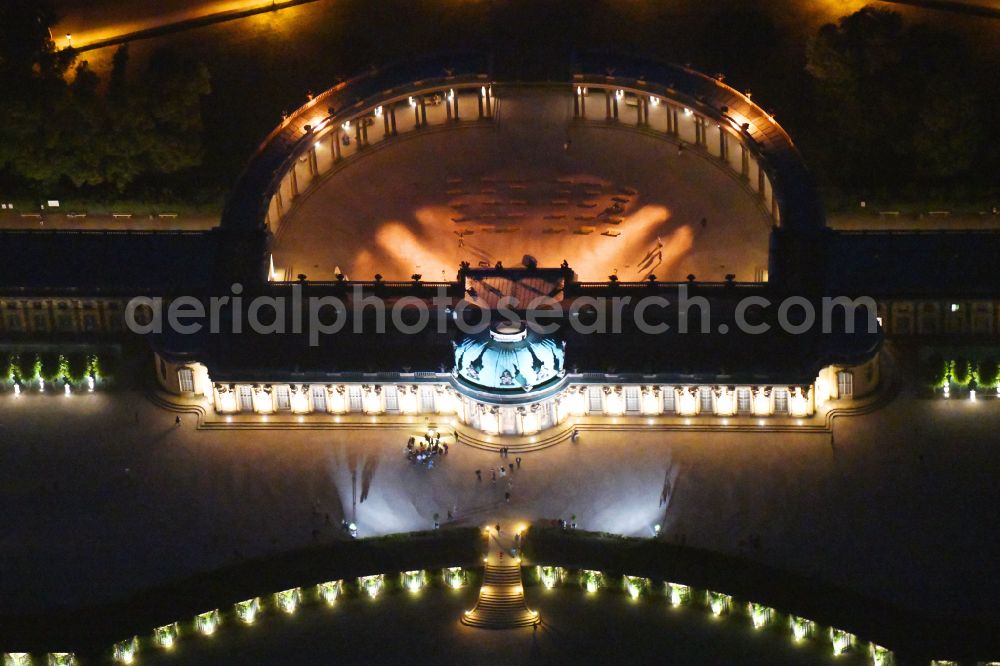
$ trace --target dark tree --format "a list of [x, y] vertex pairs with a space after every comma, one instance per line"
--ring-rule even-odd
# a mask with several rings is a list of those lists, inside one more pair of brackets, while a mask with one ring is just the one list
[[996, 359], [991, 357], [980, 361], [977, 370], [978, 382], [981, 387], [988, 388], [997, 384], [998, 376], [1000, 376], [1000, 368]]

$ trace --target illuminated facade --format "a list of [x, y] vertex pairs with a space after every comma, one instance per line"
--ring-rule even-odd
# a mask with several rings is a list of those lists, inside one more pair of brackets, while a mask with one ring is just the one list
[[[682, 67], [620, 63], [613, 75], [605, 65], [582, 61], [565, 89], [575, 123], [631, 128], [699, 152], [729, 172], [768, 213], [775, 228], [770, 271], [753, 283], [686, 283], [712, 303], [712, 325], [699, 335], [650, 335], [628, 325], [623, 330], [582, 335], [575, 326], [579, 312], [556, 318], [553, 331], [542, 332], [497, 314], [497, 301], [506, 294], [551, 293], [566, 309], [592, 298], [667, 296], [680, 285], [658, 281], [582, 283], [569, 268], [462, 268], [455, 282], [348, 281], [300, 283], [311, 294], [342, 298], [377, 297], [389, 304], [411, 298], [450, 315], [447, 329], [408, 335], [397, 329], [373, 335], [338, 333], [313, 346], [294, 336], [217, 336], [193, 340], [167, 336], [154, 342], [159, 382], [169, 392], [206, 398], [215, 412], [227, 416], [285, 414], [314, 418], [349, 415], [388, 419], [419, 416], [456, 421], [489, 435], [533, 435], [588, 417], [643, 423], [655, 417], [682, 417], [693, 424], [705, 418], [805, 419], [824, 409], [828, 401], [847, 401], [871, 394], [879, 386], [879, 331], [838, 335], [720, 334], [716, 326], [731, 316], [737, 300], [749, 296], [782, 297], [791, 283], [819, 302], [825, 277], [794, 259], [797, 243], [826, 233], [822, 205], [794, 144], [772, 117], [743, 94], [713, 78]], [[346, 160], [357, 159], [376, 143], [390, 145], [404, 134], [493, 122], [503, 91], [483, 67], [469, 66], [416, 71], [422, 64], [368, 74], [325, 91], [287, 118], [261, 145], [230, 198], [221, 223], [220, 265], [227, 281], [253, 285], [253, 294], [273, 297], [296, 287], [270, 260], [270, 244], [297, 201]], [[464, 307], [492, 314], [490, 326], [467, 334], [456, 313]], [[668, 309], [654, 316], [673, 321], [690, 314]], [[431, 304], [436, 289], [448, 293], [447, 305]]]

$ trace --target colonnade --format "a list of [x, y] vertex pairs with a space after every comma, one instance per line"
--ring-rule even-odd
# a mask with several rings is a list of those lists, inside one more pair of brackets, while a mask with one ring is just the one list
[[734, 127], [732, 120], [716, 120], [691, 107], [665, 97], [642, 91], [624, 88], [609, 84], [589, 83], [576, 85], [574, 89], [574, 117], [581, 120], [596, 120], [636, 127], [662, 134], [683, 145], [690, 145], [711, 155], [741, 179], [748, 188], [754, 191], [777, 224], [780, 220], [779, 209], [766, 168], [741, 137], [742, 128]]
[[281, 179], [270, 200], [266, 216], [266, 222], [271, 232], [277, 232], [284, 216], [291, 208], [295, 199], [303, 194], [321, 177], [343, 160], [361, 152], [374, 144], [429, 127], [492, 119], [496, 104], [492, 84], [466, 83], [447, 88], [420, 91], [410, 95], [391, 97], [361, 112], [325, 126], [311, 138], [312, 143], [298, 155], [292, 165]]

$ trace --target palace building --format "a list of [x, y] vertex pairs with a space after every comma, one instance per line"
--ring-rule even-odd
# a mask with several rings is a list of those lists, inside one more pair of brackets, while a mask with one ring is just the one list
[[[534, 435], [592, 417], [639, 425], [659, 418], [696, 427], [716, 418], [791, 425], [871, 397], [880, 388], [882, 335], [991, 334], [1000, 329], [997, 281], [988, 261], [967, 261], [963, 274], [935, 265], [922, 272], [907, 268], [944, 242], [962, 257], [988, 256], [1000, 246], [999, 234], [841, 234], [826, 228], [821, 200], [795, 145], [773, 116], [724, 82], [683, 67], [632, 60], [580, 59], [570, 80], [540, 85], [494, 82], [485, 57], [424, 59], [368, 72], [316, 96], [282, 121], [257, 150], [231, 193], [218, 228], [208, 232], [122, 233], [2, 232], [28, 271], [6, 267], [0, 297], [4, 339], [15, 342], [28, 334], [99, 341], [120, 340], [131, 297], [208, 300], [240, 287], [244, 305], [224, 311], [222, 331], [150, 335], [158, 384], [168, 394], [199, 403], [226, 422], [279, 414], [311, 422], [345, 416], [387, 420], [418, 416], [458, 422], [487, 435]], [[337, 299], [349, 314], [340, 330], [313, 339], [283, 311], [269, 323], [286, 331], [269, 334], [232, 326], [255, 316], [247, 309], [254, 299]], [[788, 299], [829, 317], [828, 325], [785, 331], [779, 304]], [[868, 296], [877, 300], [875, 313], [828, 305], [829, 298]], [[541, 328], [528, 322], [537, 296], [559, 306]], [[745, 302], [774, 304], [753, 309], [753, 331], [735, 325]], [[402, 316], [380, 318], [371, 299]], [[428, 313], [430, 325], [414, 326], [419, 306]], [[620, 303], [607, 321], [602, 303]], [[143, 257], [122, 267], [115, 257]], [[517, 298], [513, 312], [502, 307], [506, 298]]]

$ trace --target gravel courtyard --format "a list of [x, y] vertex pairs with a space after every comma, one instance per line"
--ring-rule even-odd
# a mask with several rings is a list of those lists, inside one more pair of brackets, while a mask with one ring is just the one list
[[[526, 254], [534, 257], [540, 266], [557, 266], [567, 258], [582, 280], [605, 280], [613, 272], [624, 280], [642, 280], [652, 272], [662, 280], [684, 281], [690, 272], [703, 280], [721, 280], [731, 272], [741, 280], [753, 280], [766, 271], [771, 220], [752, 193], [715, 159], [691, 147], [681, 155], [674, 144], [660, 137], [598, 125], [574, 125], [572, 99], [568, 90], [503, 87], [500, 91], [497, 123], [407, 137], [345, 163], [300, 200], [281, 225], [274, 248], [274, 263], [290, 279], [301, 273], [313, 280], [333, 280], [338, 269], [353, 280], [369, 280], [378, 272], [389, 280], [407, 280], [416, 272], [428, 280], [453, 279], [460, 261], [518, 266]], [[596, 94], [589, 103], [596, 108], [604, 103]]]
[[[903, 393], [878, 413], [836, 420], [835, 439], [823, 434], [687, 433], [584, 433], [577, 444], [565, 443], [523, 456], [522, 468], [492, 484], [487, 470], [502, 463], [498, 455], [458, 445], [432, 469], [410, 464], [404, 456], [405, 430], [196, 431], [192, 416], [175, 428], [173, 414], [152, 405], [141, 391], [64, 396], [0, 394], [0, 511], [5, 523], [0, 539], [2, 612], [17, 612], [112, 599], [147, 586], [231, 562], [344, 537], [340, 518], [357, 521], [361, 537], [430, 528], [436, 512], [444, 523], [450, 510], [460, 525], [575, 517], [583, 529], [652, 536], [652, 525], [662, 521], [664, 539], [745, 557], [807, 574], [912, 608], [935, 613], [967, 613], [995, 619], [997, 524], [982, 521], [982, 506], [1000, 506], [1000, 490], [995, 482], [1000, 401], [928, 401]], [[512, 501], [503, 502], [509, 479]], [[484, 481], [476, 482], [474, 470], [484, 471]]]

